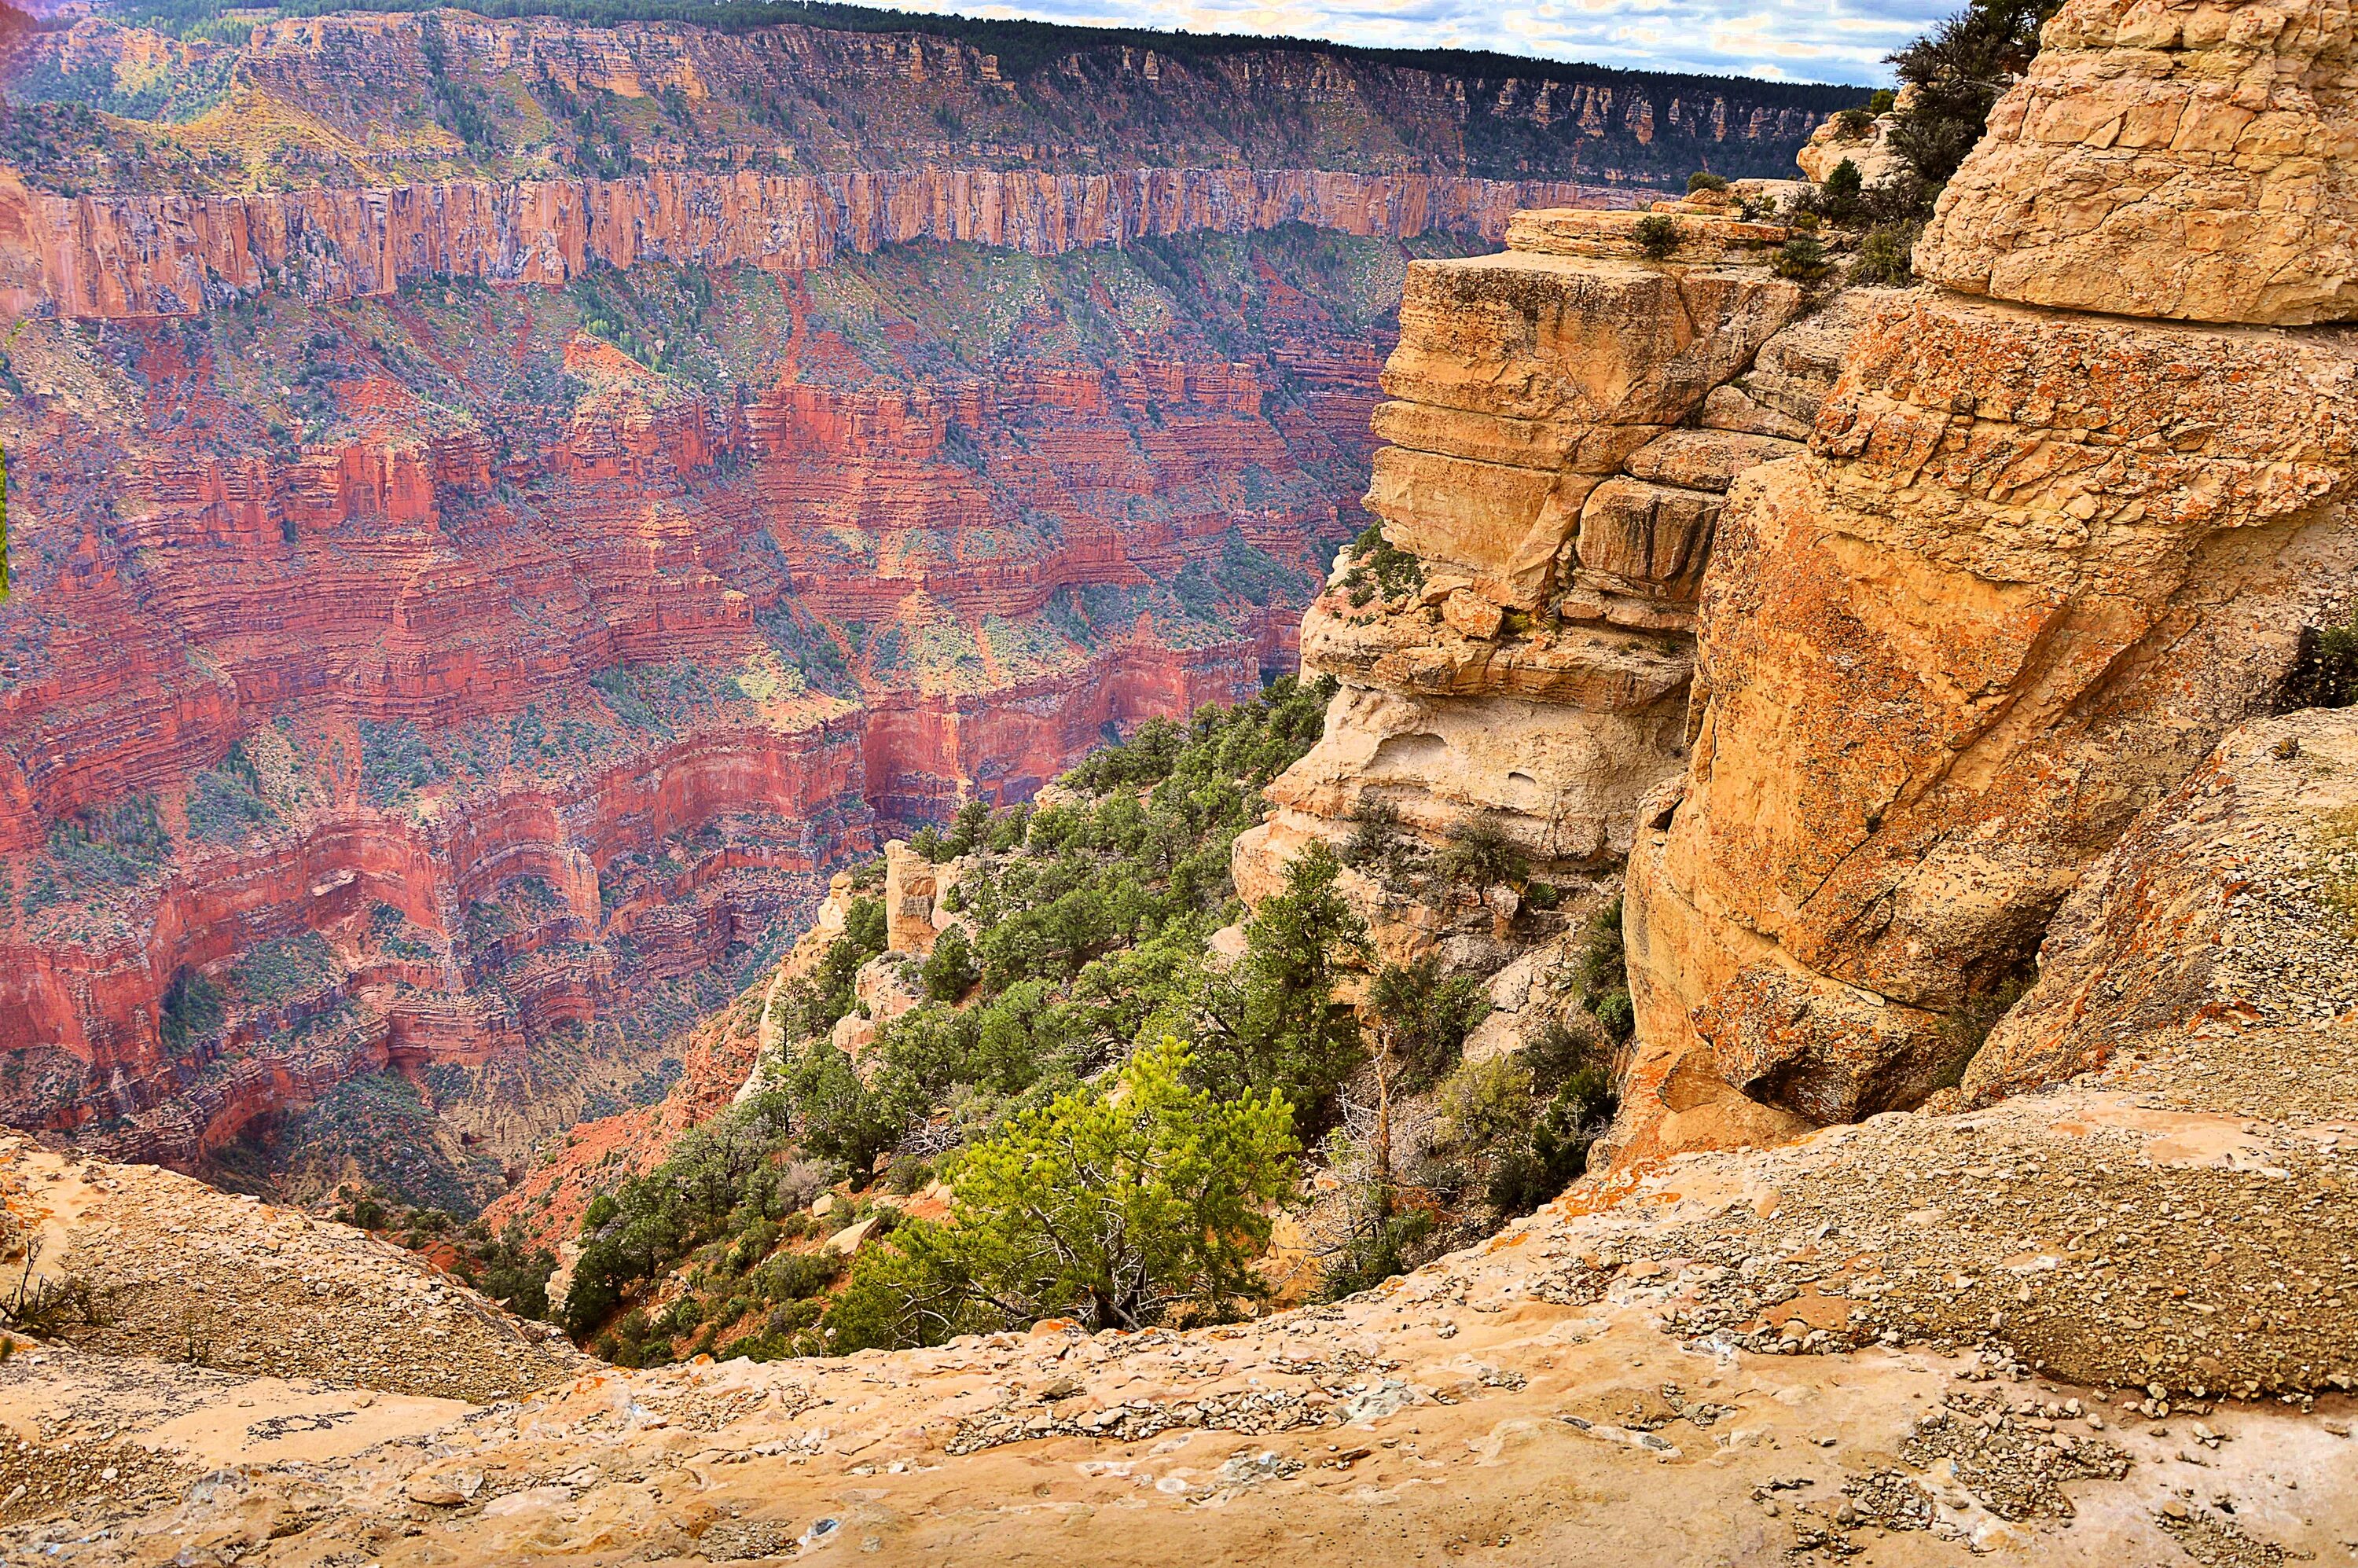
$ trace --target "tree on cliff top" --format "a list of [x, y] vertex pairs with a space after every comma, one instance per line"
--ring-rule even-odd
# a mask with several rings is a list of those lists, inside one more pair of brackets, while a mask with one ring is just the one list
[[1982, 134], [1996, 98], [2026, 71], [2038, 49], [2039, 29], [2060, 5], [2060, 0], [1973, 0], [1970, 5], [1887, 59], [1914, 92], [1891, 134], [1891, 143], [1930, 187], [1938, 187], [1952, 178]]

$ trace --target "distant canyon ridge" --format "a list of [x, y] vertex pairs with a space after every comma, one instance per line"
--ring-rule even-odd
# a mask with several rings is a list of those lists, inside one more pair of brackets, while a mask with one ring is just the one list
[[449, 11], [269, 19], [239, 43], [0, 16], [0, 313], [16, 592], [0, 610], [0, 1120], [69, 1134], [94, 1150], [299, 1194], [349, 1176], [464, 1211], [496, 1195], [552, 1129], [661, 1093], [685, 1029], [773, 954], [836, 864], [967, 799], [1022, 800], [1109, 733], [1244, 693], [1295, 660], [1296, 626], [1335, 545], [1364, 527], [1372, 411], [1409, 259], [1492, 249], [1519, 206], [1634, 204], [1695, 168], [1776, 175], [1845, 91], [1542, 67], [1504, 74], [1348, 52], [1094, 44], [1018, 63], [938, 34], [503, 20]]

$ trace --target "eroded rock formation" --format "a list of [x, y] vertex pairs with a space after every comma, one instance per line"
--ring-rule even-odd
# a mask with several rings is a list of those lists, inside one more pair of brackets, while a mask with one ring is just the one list
[[[610, 269], [563, 292], [436, 282], [380, 301], [314, 306], [276, 296], [187, 322], [26, 323], [10, 342], [13, 597], [0, 611], [0, 1106], [13, 1123], [70, 1131], [120, 1156], [189, 1163], [325, 1096], [336, 1102], [287, 1133], [344, 1152], [440, 1141], [465, 1180], [418, 1196], [479, 1202], [546, 1132], [660, 1090], [665, 1042], [713, 1006], [810, 903], [831, 864], [873, 848], [872, 822], [935, 818], [971, 795], [1018, 801], [1120, 726], [1244, 694], [1289, 658], [1321, 543], [1348, 535], [1365, 470], [1367, 410], [1401, 265], [1397, 247], [1295, 230], [1156, 245], [1159, 284], [1119, 252], [1050, 259], [979, 248], [896, 249], [796, 276]], [[444, 1088], [427, 1108], [449, 1137], [332, 1092], [387, 1064]], [[1152, 306], [1134, 339], [1090, 340], [1072, 326], [1108, 283]], [[1011, 306], [996, 338], [959, 357], [978, 298]], [[1356, 247], [1351, 282], [1321, 281], [1314, 257]]]
[[1918, 274], [1958, 290], [2049, 307], [2223, 322], [2295, 324], [2347, 319], [2358, 310], [2358, 104], [2352, 100], [2353, 13], [2338, 3], [2075, 3], [2050, 20], [2028, 76], [2003, 97], [1991, 115], [1988, 135], [1948, 186], [1916, 255]]
[[[1402, 263], [1495, 242], [1518, 206], [1617, 202], [1704, 163], [1741, 172], [1787, 158], [1833, 92], [1542, 68], [1504, 77], [1303, 48], [1172, 53], [1076, 35], [1063, 54], [1005, 61], [957, 35], [575, 22], [431, 12], [287, 17], [230, 40], [170, 39], [101, 18], [0, 35], [10, 167], [0, 169], [0, 287], [16, 589], [0, 625], [0, 1117], [182, 1162], [285, 1114], [346, 1163], [411, 1138], [492, 1188], [554, 1126], [659, 1094], [682, 1029], [767, 959], [834, 860], [872, 847], [871, 827], [1024, 797], [1115, 728], [1239, 695], [1290, 662], [1318, 562], [1359, 527], [1373, 376], [1390, 345]], [[334, 1087], [385, 1064], [404, 1069], [438, 1131], [399, 1107]]]
[[[1784, 230], [1736, 220], [1709, 196], [1665, 208], [1681, 230], [1680, 248], [1661, 262], [1639, 255], [1632, 213], [1531, 212], [1517, 217], [1504, 254], [1413, 266], [1374, 426], [1383, 438], [1368, 502], [1396, 559], [1386, 580], [1367, 551], [1345, 560], [1303, 622], [1303, 665], [1341, 681], [1321, 744], [1272, 786], [1273, 821], [1239, 842], [1237, 874], [1249, 897], [1273, 884], [1274, 867], [1309, 836], [1344, 843], [1369, 812], [1389, 813], [1430, 844], [1473, 822], [1493, 827], [1543, 868], [1609, 872], [1628, 852], [1637, 800], [1684, 761], [1695, 602], [1729, 483], [1748, 467], [1795, 451], [1866, 303], [1853, 295], [1827, 303], [1766, 265]], [[1390, 946], [1412, 951], [1423, 922], [1363, 876], [1358, 890]]]
[[559, 286], [600, 265], [628, 267], [644, 261], [801, 273], [849, 253], [919, 241], [992, 244], [1039, 255], [1197, 232], [1245, 234], [1294, 223], [1387, 239], [1444, 232], [1495, 241], [1517, 209], [1589, 195], [1577, 184], [1357, 174], [1313, 169], [1137, 169], [1118, 176], [916, 168], [817, 176], [663, 171], [618, 178], [448, 183], [237, 194], [59, 195], [0, 182], [0, 233], [19, 240], [39, 261], [13, 267], [0, 309], [95, 319], [194, 315], [276, 287], [314, 303], [391, 296], [405, 283], [435, 276]]
[[[1917, 1105], [1958, 1079], [1992, 1018], [2017, 994], [2057, 906], [2137, 814], [2191, 773], [2223, 732], [2272, 704], [2306, 627], [2342, 618], [2358, 565], [2351, 524], [2358, 358], [2339, 332], [2215, 329], [1997, 305], [1931, 288], [1877, 307], [1817, 421], [1808, 454], [1739, 480], [1724, 512], [1701, 608], [1695, 750], [1685, 776], [1643, 807], [1629, 873], [1630, 960], [1640, 1040], [1616, 1140], [1625, 1152], [1723, 1143]], [[1979, 194], [2012, 179], [2033, 211], [2077, 199], [2077, 165], [2033, 159], [2014, 131], [2060, 104], [2079, 114], [2179, 61], [2101, 4], [2071, 5], [2049, 29], [2065, 49], [2011, 94], [1949, 197], [1930, 256], [1934, 276], [1962, 278], [1958, 258], [2028, 232]], [[2200, 276], [2212, 250], [2190, 230], [2137, 228], [2132, 254], [2080, 254], [2068, 269], [2093, 294], [2005, 293], [2127, 312], [2301, 320], [2305, 308], [2203, 304], [2180, 287], [2140, 295], [2139, 278]], [[2307, 246], [2270, 263], [2270, 299], [2325, 298], [2337, 289], [2334, 249]], [[2156, 15], [2208, 38], [2266, 38], [2282, 17], [2258, 5]], [[2249, 117], [2198, 105], [2184, 123], [2225, 138]], [[2342, 164], [2327, 157], [2312, 172], [2329, 188]]]

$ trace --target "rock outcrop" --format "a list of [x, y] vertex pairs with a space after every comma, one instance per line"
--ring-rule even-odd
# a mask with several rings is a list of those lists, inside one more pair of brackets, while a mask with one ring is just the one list
[[2136, 316], [2281, 325], [2344, 319], [2358, 313], [2358, 143], [2353, 143], [2353, 16], [2343, 5], [2273, 3], [2074, 3], [2050, 19], [2030, 70], [1993, 110], [1987, 135], [1950, 183], [1916, 254], [1917, 274], [1958, 290], [2043, 306]]
[[[2172, 793], [2148, 808], [2086, 873], [2059, 911], [2040, 947], [2039, 980], [1976, 1053], [1961, 1086], [1969, 1100], [1983, 1101], [2104, 1067], [2120, 1058], [2250, 1031], [2280, 1042], [2288, 1077], [2321, 1103], [2351, 1100], [2358, 1087], [2327, 1065], [2305, 1063], [2299, 1033], [2331, 1029], [2358, 998], [2358, 943], [2352, 903], [2358, 871], [2358, 719], [2348, 710], [2308, 710], [2239, 727]], [[2235, 1097], [2275, 1098], [2289, 1085], [2236, 1084]]]
[[[1413, 266], [1402, 302], [1402, 338], [1386, 368], [1368, 508], [1380, 518], [1390, 567], [1363, 551], [1344, 560], [1303, 622], [1303, 665], [1341, 682], [1321, 744], [1272, 785], [1273, 821], [1238, 841], [1238, 877], [1249, 898], [1275, 884], [1275, 866], [1309, 837], [1346, 843], [1357, 818], [1386, 812], [1430, 845], [1476, 823], [1501, 833], [1538, 864], [1573, 874], [1611, 872], [1628, 852], [1637, 801], [1683, 763], [1695, 605], [1728, 486], [1744, 469], [1793, 452], [1866, 307], [1852, 296], [1827, 304], [1766, 265], [1784, 230], [1734, 219], [1709, 195], [1664, 207], [1680, 237], [1667, 260], [1639, 255], [1631, 212], [1540, 211], [1517, 217], [1504, 254]], [[1430, 925], [1362, 877], [1358, 896], [1403, 954], [1432, 941]]]
[[1860, 110], [1831, 117], [1813, 133], [1796, 156], [1796, 164], [1810, 181], [1823, 185], [1841, 164], [1848, 161], [1860, 175], [1862, 187], [1873, 188], [1907, 177], [1912, 167], [1891, 143], [1890, 135], [1899, 117], [1891, 112], [1860, 121], [1856, 117]]
[[936, 894], [940, 881], [936, 867], [903, 842], [896, 840], [886, 843], [883, 897], [888, 952], [923, 956], [930, 952], [937, 933], [936, 922]]
[[[1702, 599], [1694, 752], [1684, 777], [1645, 806], [1628, 874], [1631, 977], [1640, 1029], [1616, 1146], [1626, 1154], [1758, 1138], [1916, 1105], [1958, 1080], [1993, 1014], [2015, 995], [2061, 901], [2136, 815], [2191, 773], [2223, 733], [2273, 703], [2306, 627], [2342, 619], [2358, 568], [2358, 535], [2349, 524], [2358, 359], [2338, 332], [2224, 330], [1997, 305], [1936, 289], [1881, 305], [1848, 355], [1803, 457], [1751, 472], [1730, 492]], [[2043, 63], [2009, 103], [2018, 110], [2079, 70], [2091, 83], [2057, 100], [2080, 111], [2174, 58], [2130, 49], [2127, 34], [2104, 64]], [[2011, 243], [2006, 221], [1963, 178], [1951, 188], [1930, 270], [1947, 280], [1972, 244]], [[2136, 265], [2154, 274], [2210, 252], [2177, 230], [2140, 235]], [[2107, 38], [2111, 7], [2071, 4], [2050, 24], [2050, 39]], [[2196, 30], [2266, 34], [2277, 12], [2256, 5], [2205, 12]], [[2158, 314], [2179, 305], [2123, 294], [2057, 301]], [[2009, 110], [1976, 157], [1986, 172], [2014, 155]], [[2095, 288], [2132, 275], [2090, 254], [2070, 269]], [[2065, 201], [2076, 177], [2062, 166], [2035, 176], [2041, 200]], [[2336, 264], [2331, 248], [2304, 253], [2307, 277], [2327, 288]], [[2289, 264], [2271, 286], [2300, 291]]]

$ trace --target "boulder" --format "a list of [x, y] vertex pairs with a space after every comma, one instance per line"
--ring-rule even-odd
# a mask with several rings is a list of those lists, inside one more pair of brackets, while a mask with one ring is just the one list
[[1889, 134], [1898, 117], [1888, 114], [1870, 119], [1863, 134], [1852, 132], [1840, 116], [1830, 116], [1796, 154], [1796, 164], [1813, 184], [1823, 184], [1844, 160], [1851, 162], [1860, 174], [1863, 186], [1871, 187], [1888, 183], [1909, 173], [1909, 164], [1890, 144]]
[[2291, 324], [2345, 319], [2358, 314], [2358, 83], [2350, 73], [2354, 22], [2350, 7], [2284, 0], [2070, 0], [2047, 25], [2031, 70], [1993, 109], [1986, 136], [1948, 185], [1913, 257], [1916, 274], [1962, 291], [2044, 306], [2218, 322]]

